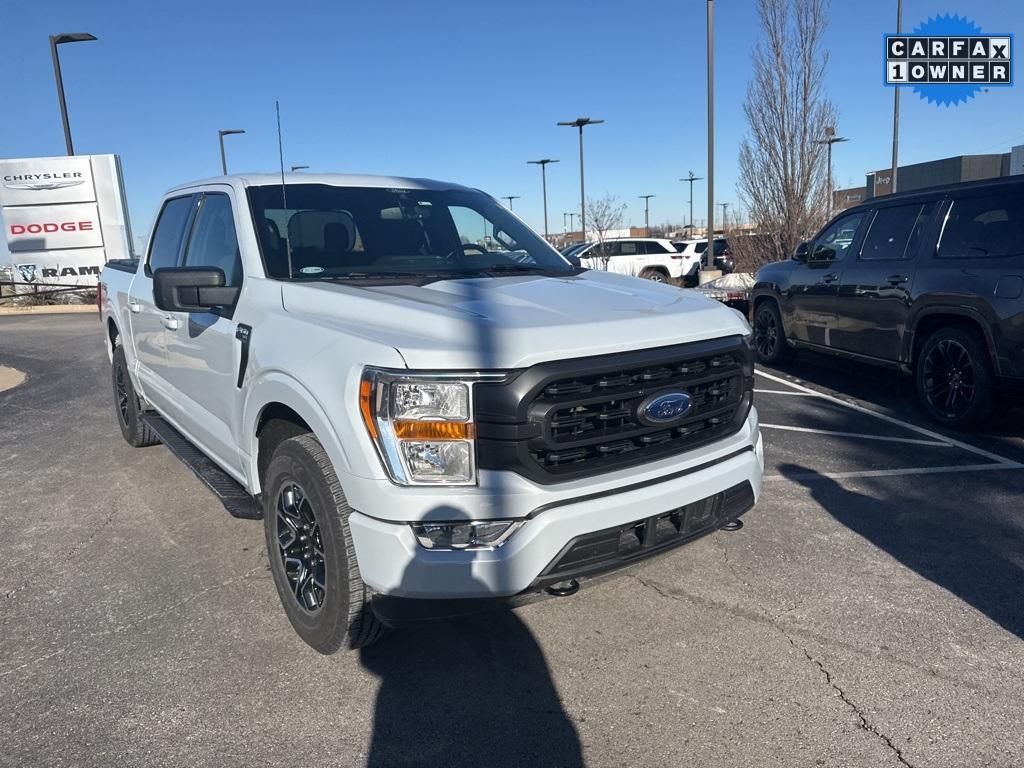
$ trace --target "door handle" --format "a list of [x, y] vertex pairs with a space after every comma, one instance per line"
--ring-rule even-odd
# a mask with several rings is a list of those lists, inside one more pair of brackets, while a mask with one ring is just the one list
[[131, 313], [140, 313], [142, 309], [141, 304], [135, 299], [129, 296], [128, 303], [128, 307]]
[[825, 284], [830, 284], [834, 282], [838, 279], [838, 273], [829, 273], [821, 277], [821, 282]]
[[900, 275], [890, 275], [886, 280], [888, 284], [895, 286], [904, 283], [908, 282], [909, 278], [908, 276]]
[[179, 322], [177, 318], [169, 315], [166, 315], [161, 318], [161, 322], [164, 327], [169, 330], [174, 331], [178, 330], [179, 326]]

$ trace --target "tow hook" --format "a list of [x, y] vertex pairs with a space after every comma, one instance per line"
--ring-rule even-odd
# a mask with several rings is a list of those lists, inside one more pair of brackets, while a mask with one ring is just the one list
[[721, 530], [730, 532], [737, 531], [743, 528], [744, 523], [741, 519], [737, 518], [721, 526]]
[[580, 585], [577, 579], [573, 578], [566, 581], [556, 583], [546, 588], [546, 592], [551, 595], [560, 597], [565, 596], [570, 596], [579, 591]]

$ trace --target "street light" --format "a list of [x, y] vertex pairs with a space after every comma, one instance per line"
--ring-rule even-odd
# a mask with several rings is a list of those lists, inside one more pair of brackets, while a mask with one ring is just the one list
[[642, 195], [638, 196], [638, 199], [645, 199], [645, 237], [649, 237], [649, 199], [657, 195], [649, 194], [647, 195]]
[[520, 199], [520, 196], [502, 196], [502, 199], [508, 200], [508, 206], [510, 211], [514, 210], [513, 209], [512, 201], [515, 199]]
[[293, 173], [294, 172], [301, 170], [307, 169], [311, 166], [305, 165], [297, 165], [295, 166], [291, 166], [290, 169]]
[[222, 167], [223, 175], [227, 175], [226, 157], [224, 143], [224, 135], [244, 134], [246, 130], [240, 129], [229, 129], [227, 130], [219, 130], [218, 132], [220, 145], [220, 150], [222, 162]]
[[725, 235], [727, 227], [727, 208], [730, 204], [727, 202], [718, 204], [722, 207], [722, 221], [723, 235]]
[[552, 163], [556, 163], [560, 161], [556, 159], [543, 158], [545, 159], [527, 161], [528, 164], [536, 164], [540, 166], [542, 173], [543, 205], [544, 207], [544, 234], [546, 240], [548, 237], [548, 212], [546, 192], [546, 165]]
[[569, 219], [569, 232], [574, 232], [574, 224], [573, 219], [577, 214], [574, 212], [567, 212], [562, 214], [564, 216], [568, 215]]
[[58, 51], [56, 46], [66, 43], [89, 41], [96, 41], [96, 37], [89, 33], [63, 33], [56, 35], [50, 35], [49, 40], [57, 88], [67, 152], [69, 156], [74, 155], [73, 143], [70, 129]]
[[586, 205], [585, 197], [584, 172], [583, 128], [588, 125], [604, 123], [604, 119], [592, 119], [588, 117], [582, 117], [572, 121], [557, 122], [559, 126], [577, 127], [579, 132], [580, 174], [581, 208], [580, 214], [582, 239], [586, 241], [585, 207]]
[[848, 141], [850, 139], [835, 136], [835, 129], [831, 125], [825, 128], [825, 138], [820, 140], [815, 140], [814, 144], [822, 144], [827, 145], [828, 185], [828, 193], [827, 212], [829, 217], [831, 217], [833, 206], [833, 181], [832, 158], [832, 144]]
[[691, 238], [693, 235], [694, 224], [693, 213], [693, 197], [692, 193], [694, 181], [703, 180], [703, 177], [696, 177], [691, 169], [686, 177], [679, 180], [689, 182], [689, 225]]
[[714, 90], [713, 43], [713, 0], [707, 0], [706, 15], [707, 50], [707, 130], [708, 166], [707, 205], [708, 214], [707, 227], [707, 235], [708, 247], [704, 256], [705, 266], [710, 270], [713, 266], [714, 214]]

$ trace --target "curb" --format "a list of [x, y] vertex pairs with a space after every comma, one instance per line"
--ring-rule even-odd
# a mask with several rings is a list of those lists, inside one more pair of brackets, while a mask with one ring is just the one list
[[86, 313], [98, 313], [94, 304], [86, 304], [84, 305], [51, 305], [20, 307], [0, 307], [0, 316], [10, 316], [32, 314]]

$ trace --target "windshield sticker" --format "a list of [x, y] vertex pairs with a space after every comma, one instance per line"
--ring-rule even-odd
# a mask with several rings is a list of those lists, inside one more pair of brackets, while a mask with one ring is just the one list
[[299, 269], [300, 273], [309, 275], [322, 273], [326, 270], [322, 267], [316, 266], [307, 266]]

